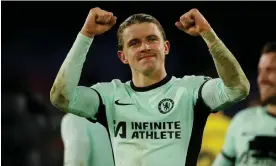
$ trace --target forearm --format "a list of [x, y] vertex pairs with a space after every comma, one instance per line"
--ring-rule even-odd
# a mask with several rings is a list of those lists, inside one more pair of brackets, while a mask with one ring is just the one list
[[69, 104], [69, 101], [72, 100], [73, 96], [75, 90], [78, 85], [82, 70], [84, 62], [85, 62], [86, 56], [93, 39], [87, 37], [79, 33], [72, 47], [69, 52], [60, 69], [55, 80], [52, 88], [50, 94], [50, 98], [52, 103], [62, 109], [67, 109]]
[[212, 56], [219, 76], [223, 81], [224, 85], [229, 88], [238, 89], [244, 93], [247, 94], [249, 93], [250, 85], [248, 80], [245, 74], [240, 65], [236, 59], [229, 50], [224, 44], [217, 36], [213, 30], [212, 30], [202, 34], [202, 36], [209, 48], [209, 50]]

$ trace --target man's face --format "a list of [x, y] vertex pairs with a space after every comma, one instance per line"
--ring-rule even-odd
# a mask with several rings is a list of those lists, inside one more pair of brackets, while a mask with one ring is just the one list
[[164, 41], [161, 33], [157, 26], [153, 23], [143, 23], [139, 24], [134, 24], [128, 27], [124, 30], [122, 34], [123, 44], [123, 51], [118, 51], [118, 55], [122, 62], [126, 64], [129, 64], [132, 70], [138, 72], [142, 73], [146, 75], [149, 75], [158, 70], [164, 68], [165, 55], [169, 54], [169, 41]]
[[260, 94], [261, 100], [262, 102], [269, 98], [269, 97], [276, 96], [276, 52], [269, 52], [271, 53], [266, 53], [261, 56], [258, 67], [258, 72], [259, 70], [258, 77], [258, 83]]

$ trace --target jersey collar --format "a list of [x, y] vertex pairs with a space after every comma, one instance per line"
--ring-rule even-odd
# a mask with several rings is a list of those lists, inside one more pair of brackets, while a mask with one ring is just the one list
[[133, 83], [133, 81], [130, 81], [130, 85], [131, 87], [134, 91], [143, 92], [147, 91], [152, 90], [161, 86], [165, 84], [170, 81], [170, 79], [173, 77], [170, 75], [168, 75], [160, 81], [154, 84], [144, 87], [136, 87]]

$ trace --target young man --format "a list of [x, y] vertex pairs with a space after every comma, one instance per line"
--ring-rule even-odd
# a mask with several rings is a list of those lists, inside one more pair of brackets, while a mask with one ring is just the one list
[[264, 46], [258, 67], [258, 83], [260, 95], [260, 101], [263, 106], [258, 106], [250, 107], [238, 113], [233, 119], [229, 128], [221, 154], [218, 156], [213, 164], [215, 166], [241, 166], [245, 165], [256, 166], [272, 166], [276, 165], [276, 43], [269, 43]]
[[220, 78], [210, 80], [207, 76], [187, 76], [180, 78], [167, 75], [165, 68], [165, 57], [169, 52], [170, 46], [163, 29], [159, 22], [152, 16], [145, 14], [136, 14], [131, 16], [121, 24], [118, 30], [118, 56], [123, 63], [129, 65], [132, 73], [132, 80], [124, 83], [116, 79], [110, 82], [98, 83], [90, 87], [78, 86], [80, 75], [87, 52], [95, 36], [103, 33], [111, 28], [116, 23], [116, 17], [111, 13], [94, 7], [90, 12], [83, 27], [60, 69], [51, 91], [51, 101], [57, 108], [86, 118], [92, 121], [98, 121], [107, 127], [111, 138], [116, 166], [156, 165], [161, 166], [174, 165], [172, 166], [196, 165], [198, 154], [200, 150], [202, 134], [206, 120], [211, 111], [216, 111], [240, 101], [248, 95], [250, 87], [249, 82], [236, 59], [217, 36], [208, 23], [198, 10], [193, 9], [182, 16], [175, 24], [180, 29], [193, 36], [202, 36], [209, 48], [215, 63]]
[[108, 138], [108, 134], [105, 128], [101, 124], [97, 123], [92, 123], [85, 118], [77, 116], [73, 114], [68, 113], [62, 118], [61, 127], [61, 134], [64, 146], [64, 166], [113, 166], [114, 164], [111, 146]]

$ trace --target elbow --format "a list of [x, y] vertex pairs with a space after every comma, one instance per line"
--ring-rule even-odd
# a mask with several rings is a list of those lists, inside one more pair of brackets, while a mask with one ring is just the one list
[[53, 87], [50, 92], [50, 101], [52, 105], [59, 109], [63, 111], [66, 111], [66, 109], [68, 105], [69, 102], [65, 95], [64, 95], [61, 93], [55, 90], [57, 89], [54, 87]]
[[58, 95], [54, 94], [50, 94], [50, 101], [53, 106], [58, 107], [59, 104], [57, 103], [59, 103], [57, 98], [59, 97], [55, 97]]
[[242, 81], [239, 87], [239, 89], [244, 98], [245, 98], [249, 95], [250, 91], [250, 83], [247, 78], [245, 79], [243, 80], [245, 81]]
[[225, 90], [226, 94], [228, 94], [230, 100], [236, 102], [241, 101], [247, 98], [250, 92], [250, 85], [249, 81], [244, 81], [240, 83], [238, 84], [240, 85], [229, 87], [230, 86], [225, 86]]
[[250, 92], [250, 83], [247, 81], [242, 83], [241, 84], [234, 88], [233, 87], [234, 91], [232, 92], [234, 92], [233, 96], [235, 101], [241, 101], [247, 98]]
[[56, 106], [57, 102], [58, 104], [57, 95], [56, 88], [54, 85], [51, 89], [50, 94], [50, 101], [52, 105]]

